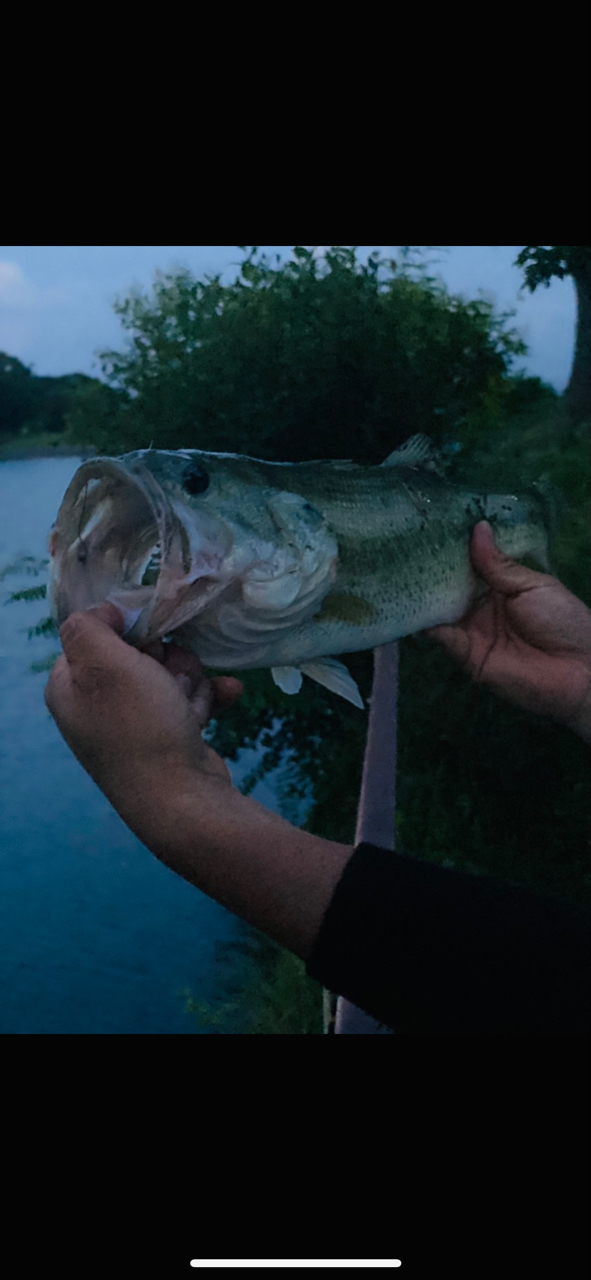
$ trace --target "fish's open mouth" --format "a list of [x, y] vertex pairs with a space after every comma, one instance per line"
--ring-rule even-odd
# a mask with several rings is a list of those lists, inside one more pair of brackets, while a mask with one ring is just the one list
[[132, 469], [114, 459], [91, 459], [78, 469], [64, 497], [50, 537], [50, 592], [53, 615], [60, 626], [72, 612], [86, 609], [105, 600], [113, 601], [124, 615], [127, 638], [145, 643], [182, 624], [188, 614], [205, 604], [213, 589], [216, 593], [215, 570], [219, 555], [207, 538], [193, 537], [192, 544], [186, 529], [153, 474], [140, 466]]

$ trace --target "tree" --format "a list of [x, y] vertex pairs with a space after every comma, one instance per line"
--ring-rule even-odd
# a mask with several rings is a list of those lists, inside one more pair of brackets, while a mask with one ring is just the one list
[[98, 380], [81, 373], [68, 374], [70, 375], [34, 377], [34, 387], [37, 401], [34, 426], [36, 430], [53, 433], [64, 431], [67, 416], [81, 390], [101, 385]]
[[588, 415], [591, 408], [591, 246], [528, 246], [521, 251], [514, 264], [524, 269], [525, 284], [532, 293], [541, 283], [548, 287], [552, 278], [571, 276], [575, 285], [577, 300], [577, 318], [575, 348], [570, 378], [565, 393], [565, 398], [572, 418], [578, 420]]
[[131, 447], [125, 412], [131, 400], [123, 391], [118, 392], [98, 379], [87, 378], [72, 389], [64, 416], [65, 438], [69, 443], [76, 445], [85, 440], [90, 441], [100, 454], [121, 454]]
[[[246, 452], [272, 460], [302, 460], [318, 457], [348, 457], [359, 462], [378, 463], [409, 435], [422, 430], [436, 439], [456, 439], [459, 428], [480, 417], [494, 425], [511, 359], [527, 349], [488, 301], [457, 298], [403, 255], [399, 261], [371, 256], [366, 264], [357, 261], [355, 248], [333, 247], [319, 259], [311, 249], [296, 245], [293, 260], [276, 265], [254, 247], [247, 251], [236, 280], [223, 286], [218, 275], [195, 280], [188, 271], [156, 274], [151, 296], [135, 291], [114, 306], [128, 335], [126, 350], [100, 352], [103, 373], [110, 387], [118, 392], [121, 429], [112, 433], [113, 445], [125, 437], [127, 447], [197, 448]], [[100, 447], [112, 451], [107, 434]], [[105, 422], [104, 402], [98, 416]]]
[[0, 351], [0, 434], [12, 434], [18, 432], [22, 426], [32, 415], [35, 405], [35, 392], [34, 379], [31, 369], [16, 358]]
[[40, 377], [15, 357], [0, 351], [0, 433], [11, 435], [21, 432], [25, 428], [30, 432], [60, 432], [64, 429], [66, 416], [79, 394], [93, 386], [101, 386], [98, 380], [80, 373], [58, 376]]

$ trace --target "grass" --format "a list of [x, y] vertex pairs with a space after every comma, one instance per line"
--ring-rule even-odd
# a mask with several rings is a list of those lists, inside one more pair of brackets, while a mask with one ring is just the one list
[[243, 965], [238, 975], [227, 983], [228, 999], [222, 999], [214, 1005], [204, 1001], [196, 1001], [189, 989], [179, 993], [185, 998], [185, 1012], [194, 1018], [199, 1029], [207, 1028], [211, 1034], [297, 1034], [323, 1034], [323, 999], [321, 985], [307, 976], [304, 961], [240, 921], [243, 941], [221, 945], [218, 949], [220, 959], [227, 964], [236, 955], [242, 956]]

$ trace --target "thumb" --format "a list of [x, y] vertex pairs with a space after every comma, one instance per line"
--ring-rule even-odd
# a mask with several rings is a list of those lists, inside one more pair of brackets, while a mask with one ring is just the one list
[[487, 521], [481, 521], [474, 527], [470, 550], [472, 564], [479, 576], [492, 588], [507, 595], [517, 594], [535, 585], [544, 576], [520, 564], [503, 553], [496, 544], [491, 526]]
[[63, 624], [60, 630], [60, 637], [65, 656], [70, 665], [90, 663], [94, 665], [109, 661], [115, 652], [120, 655], [121, 647], [125, 653], [130, 648], [119, 639], [125, 624], [123, 616], [118, 608], [109, 601], [84, 611], [71, 614]]

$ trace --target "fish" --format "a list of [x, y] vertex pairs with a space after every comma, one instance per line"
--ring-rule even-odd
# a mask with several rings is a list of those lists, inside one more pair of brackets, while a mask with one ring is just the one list
[[468, 548], [473, 527], [482, 518], [490, 522], [500, 549], [513, 558], [528, 556], [548, 571], [550, 524], [548, 498], [541, 484], [519, 494], [484, 493], [447, 480], [445, 459], [430, 439], [418, 433], [392, 452], [381, 465], [360, 465], [348, 460], [273, 462], [230, 453], [145, 448], [116, 457], [95, 457], [81, 463], [65, 493], [49, 538], [49, 594], [52, 616], [60, 626], [70, 614], [106, 600], [114, 602], [125, 617], [124, 639], [141, 648], [160, 638], [196, 652], [204, 665], [219, 670], [270, 669], [276, 684], [286, 693], [298, 693], [305, 675], [361, 708], [365, 706], [358, 687], [339, 655], [370, 649], [436, 625], [457, 622], [486, 588], [472, 568]]

